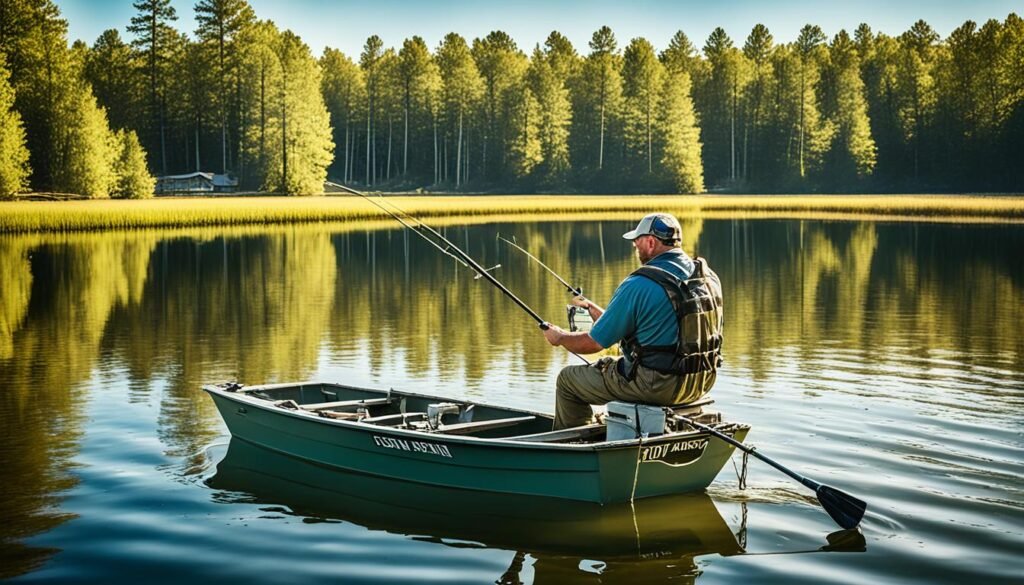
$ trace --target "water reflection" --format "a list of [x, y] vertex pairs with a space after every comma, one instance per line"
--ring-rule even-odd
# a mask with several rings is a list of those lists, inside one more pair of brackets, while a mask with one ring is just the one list
[[561, 578], [572, 574], [577, 582], [581, 562], [600, 569], [604, 582], [621, 571], [637, 582], [649, 582], [669, 578], [690, 582], [699, 574], [694, 558], [708, 554], [731, 555], [743, 552], [738, 540], [709, 497], [701, 494], [643, 500], [636, 503], [602, 507], [558, 500], [494, 495], [418, 485], [411, 489], [408, 483], [331, 470], [256, 447], [233, 439], [225, 456], [206, 484], [220, 491], [213, 496], [220, 502], [272, 505], [274, 512], [302, 517], [307, 521], [345, 520], [373, 530], [387, 531], [449, 546], [497, 548], [519, 551], [505, 575], [494, 577], [502, 583], [517, 583], [527, 554], [531, 558], [535, 583], [566, 582]]
[[[377, 225], [365, 232], [360, 225], [227, 230], [0, 237], [0, 518], [0, 576], [21, 574], [43, 563], [52, 551], [24, 543], [67, 520], [60, 498], [76, 483], [75, 465], [91, 403], [159, 403], [157, 434], [167, 457], [183, 459], [179, 474], [198, 467], [205, 447], [224, 433], [212, 404], [198, 388], [204, 382], [227, 379], [261, 383], [329, 375], [331, 380], [385, 386], [427, 387], [495, 402], [549, 410], [551, 380], [569, 356], [550, 350], [527, 319], [496, 290], [406, 232]], [[1019, 460], [1019, 406], [1024, 395], [1024, 231], [1021, 227], [756, 220], [684, 220], [685, 248], [709, 258], [726, 285], [726, 373], [748, 398], [775, 398], [780, 384], [798, 383], [808, 395], [850, 396], [836, 407], [822, 432], [837, 441], [855, 440], [864, 429], [847, 418], [861, 395], [901, 401], [925, 416], [859, 458], [865, 461], [886, 450], [898, 450], [901, 458], [934, 466], [938, 483], [956, 466], [980, 485], [995, 484], [992, 497], [1019, 507], [1020, 492], [1004, 462]], [[486, 266], [502, 264], [496, 275], [541, 314], [560, 320], [567, 296], [560, 284], [521, 254], [497, 241], [497, 233], [515, 240], [598, 301], [606, 301], [622, 277], [635, 267], [632, 251], [619, 237], [633, 222], [511, 223], [445, 227], [445, 233]], [[996, 433], [984, 454], [975, 446], [978, 433]], [[959, 437], [938, 451], [934, 436], [952, 433]], [[894, 459], [871, 461], [899, 477]]]

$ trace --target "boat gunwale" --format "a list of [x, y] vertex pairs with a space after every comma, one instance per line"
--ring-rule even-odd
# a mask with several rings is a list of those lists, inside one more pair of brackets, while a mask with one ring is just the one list
[[[594, 453], [618, 450], [635, 449], [642, 445], [653, 445], [683, 439], [689, 439], [712, 435], [704, 431], [696, 430], [679, 433], [668, 433], [643, 439], [629, 439], [618, 441], [604, 441], [596, 443], [553, 443], [537, 441], [509, 440], [512, 438], [492, 438], [428, 433], [418, 430], [379, 426], [352, 420], [325, 418], [311, 411], [285, 409], [274, 406], [273, 402], [244, 393], [232, 392], [213, 384], [201, 386], [204, 391], [221, 396], [228, 400], [253, 406], [272, 414], [290, 416], [294, 418], [336, 426], [360, 432], [377, 431], [413, 439], [480, 446]], [[351, 386], [327, 382], [308, 382], [304, 383], [282, 383], [254, 386], [245, 386], [246, 390], [254, 391], [311, 385], [332, 385], [344, 388], [377, 393], [387, 395], [389, 391]], [[552, 415], [477, 402], [470, 403], [485, 407], [524, 413], [551, 419]], [[750, 426], [743, 423], [725, 422], [719, 430], [723, 432], [749, 430]], [[454, 398], [392, 390], [399, 395], [450, 401]]]

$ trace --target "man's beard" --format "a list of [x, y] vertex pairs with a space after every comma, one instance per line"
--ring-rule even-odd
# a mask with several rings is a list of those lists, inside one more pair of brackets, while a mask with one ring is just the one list
[[642, 264], [646, 264], [650, 259], [650, 257], [646, 257], [640, 249], [636, 247], [635, 251], [635, 255], [638, 261]]

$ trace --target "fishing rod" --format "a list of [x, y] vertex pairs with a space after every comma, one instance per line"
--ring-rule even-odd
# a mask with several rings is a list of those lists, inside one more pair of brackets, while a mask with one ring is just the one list
[[[362, 193], [360, 193], [345, 186], [328, 181], [326, 184], [360, 196], [365, 198], [407, 228], [411, 230], [444, 254], [454, 259], [465, 267], [469, 267], [467, 263], [460, 258], [451, 253], [414, 226], [410, 225], [399, 216]], [[428, 227], [421, 223], [421, 226]], [[405, 212], [401, 212], [409, 217]]]
[[[340, 184], [328, 183], [332, 186], [363, 198], [398, 221], [404, 226], [419, 234], [430, 243], [443, 252], [458, 259], [466, 266], [477, 272], [478, 276], [486, 279], [534, 319], [542, 330], [550, 329], [550, 324], [500, 282], [500, 281], [489, 272], [494, 268], [486, 269], [477, 263], [474, 259], [439, 232], [399, 208], [394, 203], [388, 202], [390, 206], [415, 221], [417, 225], [427, 230], [446, 245], [443, 247], [414, 227], [410, 225], [395, 213], [368, 195]], [[569, 351], [574, 355], [589, 364], [589, 361], [574, 352]]]
[[519, 250], [530, 258], [537, 262], [540, 266], [546, 270], [555, 278], [570, 292], [577, 296], [582, 296], [582, 288], [578, 286], [574, 287], [539, 259], [516, 243], [500, 236], [497, 238]]
[[[684, 416], [676, 414], [675, 417], [685, 422], [694, 428], [708, 433], [748, 454], [761, 460], [815, 492], [817, 498], [821, 506], [838, 525], [845, 529], [855, 528], [861, 520], [866, 510], [867, 504], [861, 500], [836, 488], [815, 481], [791, 470], [758, 451], [755, 447], [749, 446], [711, 427]], [[531, 254], [512, 242], [501, 238], [526, 254], [540, 264], [572, 292], [576, 293], [577, 289], [568, 284], [564, 279]]]

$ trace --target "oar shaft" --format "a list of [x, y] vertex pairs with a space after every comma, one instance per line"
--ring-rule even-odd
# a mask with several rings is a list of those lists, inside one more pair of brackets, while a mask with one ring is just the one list
[[702, 431], [707, 432], [728, 443], [746, 453], [752, 455], [782, 472], [811, 489], [816, 490], [819, 484], [789, 469], [768, 457], [762, 454], [754, 448], [747, 445], [711, 427], [698, 422], [686, 417], [676, 416], [692, 426]]

